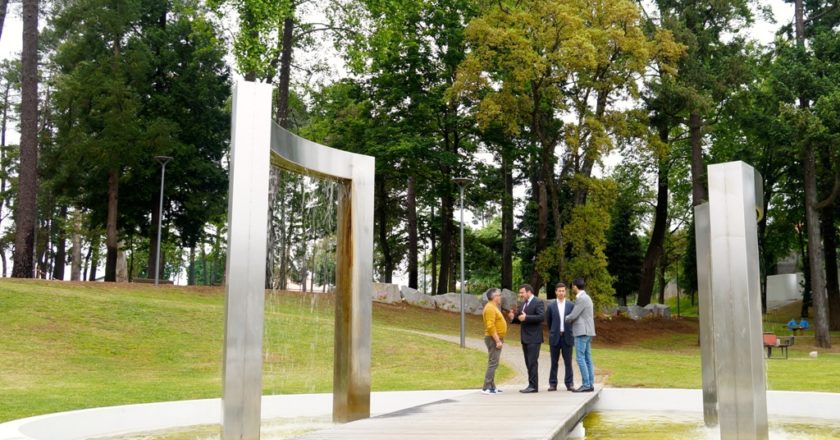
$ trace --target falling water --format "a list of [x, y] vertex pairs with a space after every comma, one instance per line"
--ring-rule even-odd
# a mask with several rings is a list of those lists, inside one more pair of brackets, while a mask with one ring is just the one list
[[272, 187], [277, 189], [270, 199], [269, 267], [267, 271], [270, 288], [265, 305], [263, 389], [265, 395], [280, 394], [330, 392], [332, 388], [333, 329], [335, 272], [337, 205], [339, 193], [344, 187], [332, 180], [319, 179], [272, 167]]

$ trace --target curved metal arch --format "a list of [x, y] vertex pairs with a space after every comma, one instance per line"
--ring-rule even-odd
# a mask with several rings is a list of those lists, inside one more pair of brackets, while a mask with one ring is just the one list
[[327, 147], [297, 136], [274, 124], [271, 118], [271, 85], [240, 81], [234, 86], [232, 114], [228, 219], [228, 249], [226, 271], [225, 334], [223, 374], [223, 406], [222, 439], [259, 440], [262, 385], [262, 342], [264, 319], [265, 270], [268, 216], [269, 174], [271, 164], [300, 173], [338, 181], [344, 188], [339, 192], [337, 228], [333, 419], [339, 423], [370, 417], [371, 292], [373, 246], [374, 158]]
[[271, 163], [275, 166], [319, 178], [333, 180], [352, 180], [354, 175], [354, 168], [361, 168], [372, 174], [375, 167], [375, 158], [368, 156], [354, 153], [325, 146], [296, 135], [272, 122], [271, 133]]

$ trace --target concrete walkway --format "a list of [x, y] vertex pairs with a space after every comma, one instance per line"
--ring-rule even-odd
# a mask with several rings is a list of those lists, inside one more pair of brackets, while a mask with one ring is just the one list
[[[563, 374], [562, 359], [558, 375], [561, 391], [547, 392], [550, 361], [548, 352], [541, 352], [539, 363], [539, 380], [540, 392], [535, 394], [522, 394], [517, 391], [527, 385], [527, 371], [519, 341], [507, 343], [502, 352], [502, 361], [514, 369], [517, 375], [500, 387], [504, 392], [494, 395], [486, 395], [479, 392], [482, 377], [477, 379], [476, 390], [437, 401], [307, 434], [301, 440], [341, 440], [430, 439], [455, 438], [459, 440], [485, 440], [491, 438], [519, 440], [534, 439], [563, 439], [590, 410], [594, 405], [601, 390], [599, 385], [594, 393], [573, 393], [566, 391], [562, 383]], [[401, 330], [459, 344], [461, 339], [457, 336]], [[482, 339], [466, 338], [465, 343], [468, 348], [483, 351], [487, 350]], [[579, 375], [576, 369], [576, 383], [580, 384]]]
[[484, 395], [477, 391], [387, 414], [341, 425], [328, 429], [311, 433], [299, 438], [307, 440], [384, 440], [440, 439], [479, 440], [493, 439], [524, 440], [563, 439], [591, 409], [600, 391], [598, 386], [595, 393], [573, 393], [566, 391], [526, 394], [508, 391], [495, 395]]

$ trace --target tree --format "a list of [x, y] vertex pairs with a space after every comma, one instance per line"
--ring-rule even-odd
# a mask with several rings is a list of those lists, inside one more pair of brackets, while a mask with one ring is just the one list
[[172, 155], [179, 163], [171, 167], [169, 197], [172, 216], [186, 245], [194, 243], [208, 217], [222, 209], [225, 183], [221, 161], [227, 137], [227, 126], [223, 105], [227, 95], [227, 72], [222, 61], [223, 54], [215, 30], [189, 0], [170, 4], [163, 0], [141, 4], [134, 2], [107, 4], [89, 0], [79, 0], [60, 11], [54, 28], [61, 41], [55, 59], [60, 71], [56, 93], [59, 148], [56, 160], [65, 164], [54, 178], [62, 182], [59, 186], [74, 196], [78, 204], [92, 210], [95, 224], [106, 224], [107, 248], [106, 280], [113, 281], [116, 276], [116, 257], [120, 233], [131, 233], [140, 228], [152, 229], [145, 220], [151, 196], [159, 191], [154, 179], [159, 169], [151, 157], [157, 154]]
[[[707, 194], [703, 148], [706, 127], [709, 119], [713, 119], [718, 103], [724, 102], [735, 86], [744, 82], [743, 57], [744, 37], [738, 33], [752, 22], [752, 14], [748, 0], [704, 1], [662, 0], [656, 2], [662, 25], [672, 31], [677, 41], [686, 46], [686, 55], [680, 59], [678, 81], [687, 98], [684, 102], [686, 115], [682, 122], [687, 126], [691, 149], [689, 159], [692, 175], [692, 205], [696, 206], [708, 200]], [[724, 41], [724, 35], [735, 37]]]
[[[436, 278], [436, 293], [443, 293], [454, 288], [455, 225], [452, 219], [456, 190], [451, 177], [467, 172], [464, 159], [475, 148], [468, 134], [473, 124], [459, 109], [459, 98], [446, 94], [455, 79], [455, 72], [464, 55], [465, 45], [463, 24], [475, 14], [473, 2], [465, 0], [429, 1], [400, 1], [362, 1], [340, 14], [344, 27], [356, 26], [361, 31], [352, 33], [340, 46], [353, 72], [366, 79], [364, 85], [374, 118], [385, 126], [377, 127], [367, 138], [378, 138], [363, 152], [377, 156], [377, 201], [376, 212], [377, 236], [376, 245], [386, 274], [404, 257], [403, 242], [419, 242], [417, 228], [395, 229], [409, 217], [416, 216], [418, 225], [422, 223], [420, 206], [438, 205], [435, 230], [439, 232], [440, 241], [433, 240], [433, 258], [440, 256], [439, 274]], [[409, 175], [415, 175], [414, 192], [408, 193]], [[395, 241], [383, 237], [399, 237]]]
[[18, 185], [19, 193], [15, 217], [16, 232], [13, 277], [30, 278], [34, 276], [33, 269], [34, 238], [37, 208], [36, 200], [37, 186], [38, 146], [38, 28], [39, 0], [23, 0], [23, 44], [21, 56], [21, 100], [20, 123], [21, 133], [19, 181]]
[[[808, 265], [810, 272], [810, 283], [814, 312], [814, 327], [817, 344], [822, 347], [831, 347], [825, 272], [825, 254], [821, 246], [820, 215], [822, 210], [830, 206], [840, 191], [840, 177], [836, 177], [838, 184], [833, 186], [837, 189], [824, 200], [819, 193], [817, 156], [820, 149], [829, 145], [836, 146], [830, 129], [832, 122], [823, 121], [819, 114], [833, 107], [831, 97], [837, 93], [838, 67], [837, 48], [840, 44], [834, 29], [838, 19], [832, 12], [834, 6], [818, 2], [808, 3], [810, 16], [806, 21], [804, 0], [795, 0], [794, 29], [795, 45], [781, 44], [779, 62], [790, 68], [781, 87], [787, 94], [787, 103], [782, 109], [783, 116], [795, 130], [794, 143], [798, 147], [804, 175], [802, 182], [805, 194], [805, 223], [807, 231]], [[806, 39], [810, 40], [811, 46], [806, 45]]]
[[[660, 60], [664, 66], [680, 51], [666, 31], [650, 37], [645, 35], [639, 10], [633, 3], [617, 0], [592, 5], [566, 1], [487, 2], [484, 13], [469, 24], [467, 34], [473, 48], [461, 66], [455, 91], [466, 95], [476, 102], [473, 109], [480, 127], [485, 130], [495, 120], [513, 137], [521, 136], [527, 141], [525, 173], [530, 179], [530, 200], [526, 207], [526, 220], [535, 219], [529, 235], [536, 259], [546, 262], [550, 255], [558, 272], [562, 272], [568, 243], [564, 243], [563, 226], [571, 218], [574, 207], [585, 204], [593, 166], [615, 146], [614, 138], [626, 135], [638, 115], [635, 111], [615, 109], [614, 102], [620, 96], [637, 97], [636, 84], [652, 60]], [[537, 286], [547, 282], [545, 272], [533, 267], [531, 282]], [[556, 148], [565, 146], [561, 154], [564, 159], [558, 177]]]
[[641, 268], [644, 255], [641, 240], [637, 233], [640, 226], [639, 218], [643, 213], [644, 200], [647, 196], [639, 189], [644, 188], [641, 176], [642, 170], [632, 166], [619, 167], [614, 173], [613, 177], [619, 186], [616, 202], [610, 209], [610, 227], [607, 233], [607, 244], [604, 251], [608, 261], [608, 272], [616, 278], [613, 286], [621, 304], [626, 305], [627, 296], [637, 291], [641, 275]]

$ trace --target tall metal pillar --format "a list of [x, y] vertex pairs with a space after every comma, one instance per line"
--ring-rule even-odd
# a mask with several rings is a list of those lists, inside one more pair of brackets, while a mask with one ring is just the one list
[[712, 407], [710, 399], [716, 397], [721, 439], [768, 439], [766, 392], [766, 376], [762, 344], [762, 326], [757, 222], [763, 214], [763, 191], [761, 177], [752, 167], [740, 161], [708, 166], [709, 190], [709, 203], [695, 208], [697, 229], [698, 271], [701, 299], [701, 344], [705, 344], [701, 352], [704, 371], [714, 366], [713, 378], [715, 386], [711, 388], [711, 372], [703, 371], [704, 407], [707, 418]]
[[709, 204], [705, 203], [694, 207], [695, 224], [696, 258], [698, 282], [699, 316], [701, 359], [701, 371], [703, 395], [704, 423], [708, 427], [718, 426], [717, 387], [715, 373], [715, 351], [712, 313], [714, 309], [711, 282], [711, 238], [709, 210]]
[[262, 342], [263, 334], [268, 198], [270, 165], [268, 152], [271, 138], [271, 103], [272, 89], [270, 85], [251, 82], [238, 82], [233, 91], [232, 140], [230, 159], [228, 221], [228, 249], [226, 263], [225, 334], [223, 373], [223, 400], [222, 440], [259, 440], [262, 388]]

